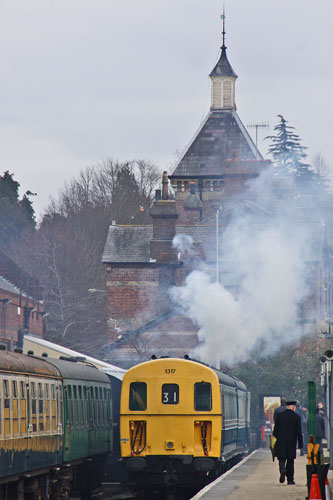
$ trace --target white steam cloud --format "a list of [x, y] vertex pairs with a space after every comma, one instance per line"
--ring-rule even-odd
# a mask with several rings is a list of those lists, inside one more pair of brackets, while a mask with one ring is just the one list
[[190, 236], [183, 234], [179, 234], [174, 237], [172, 243], [173, 247], [177, 249], [182, 255], [186, 252], [190, 254], [192, 254], [193, 253], [192, 248], [193, 242], [193, 238]]
[[282, 345], [297, 339], [301, 336], [302, 331], [296, 324], [298, 305], [310, 294], [306, 278], [306, 265], [311, 249], [311, 225], [308, 220], [306, 225], [299, 218], [299, 213], [295, 208], [295, 197], [288, 203], [273, 196], [272, 191], [274, 176], [270, 172], [261, 175], [249, 188], [248, 194], [253, 201], [243, 200], [245, 209], [240, 210], [223, 232], [221, 267], [221, 283], [216, 282], [214, 272], [203, 264], [201, 270], [197, 270], [188, 275], [184, 286], [171, 288], [171, 298], [198, 327], [199, 346], [190, 354], [212, 364], [221, 361], [229, 365], [245, 360], [255, 351], [265, 354], [277, 351]]

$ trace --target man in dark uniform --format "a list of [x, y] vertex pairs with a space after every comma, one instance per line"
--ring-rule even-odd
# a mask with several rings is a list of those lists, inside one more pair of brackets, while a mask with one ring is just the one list
[[276, 421], [277, 415], [282, 412], [286, 410], [287, 409], [286, 402], [286, 398], [282, 397], [281, 398], [281, 402], [279, 407], [275, 408], [273, 416], [274, 420], [274, 424]]
[[277, 440], [275, 446], [274, 452], [279, 461], [280, 483], [284, 483], [286, 475], [288, 484], [295, 484], [294, 479], [294, 460], [296, 457], [296, 449], [297, 441], [299, 449], [303, 448], [303, 441], [300, 416], [295, 413], [296, 407], [296, 401], [289, 401], [286, 403], [287, 409], [277, 415], [273, 434]]

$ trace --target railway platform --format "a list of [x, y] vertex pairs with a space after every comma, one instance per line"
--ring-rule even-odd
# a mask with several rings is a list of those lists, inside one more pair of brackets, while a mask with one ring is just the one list
[[269, 449], [258, 449], [253, 452], [234, 467], [198, 493], [190, 500], [299, 500], [303, 500], [307, 497], [306, 474], [306, 468], [307, 460], [306, 456], [301, 456], [297, 455], [295, 462], [295, 485], [288, 485], [287, 482], [279, 484], [279, 470], [277, 459], [273, 463], [271, 454]]

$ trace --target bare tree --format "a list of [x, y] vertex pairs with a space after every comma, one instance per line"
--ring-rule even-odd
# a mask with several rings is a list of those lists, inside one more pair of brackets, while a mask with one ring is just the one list
[[44, 305], [48, 314], [46, 318], [46, 336], [51, 340], [81, 351], [98, 355], [106, 341], [106, 293], [104, 268], [101, 261], [109, 225], [113, 219], [122, 224], [140, 224], [150, 222], [149, 211], [153, 189], [160, 176], [155, 164], [141, 160], [121, 163], [111, 160], [107, 160], [101, 164], [85, 168], [77, 177], [67, 182], [57, 200], [52, 200], [39, 227], [33, 244], [31, 243], [34, 265], [38, 271], [45, 289], [45, 298]]
[[312, 164], [313, 168], [317, 175], [321, 177], [328, 185], [329, 190], [331, 190], [332, 186], [333, 178], [333, 165], [327, 161], [321, 153], [317, 153], [313, 156], [312, 160]]

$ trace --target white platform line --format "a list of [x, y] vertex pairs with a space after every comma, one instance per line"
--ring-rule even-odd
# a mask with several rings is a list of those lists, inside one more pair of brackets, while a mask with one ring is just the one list
[[214, 481], [206, 486], [201, 490], [193, 497], [192, 496], [191, 500], [199, 500], [203, 495], [217, 484], [222, 481], [230, 474], [235, 470], [245, 463], [248, 459], [254, 455], [259, 450], [254, 450], [253, 452], [233, 467], [228, 471], [220, 476]]

